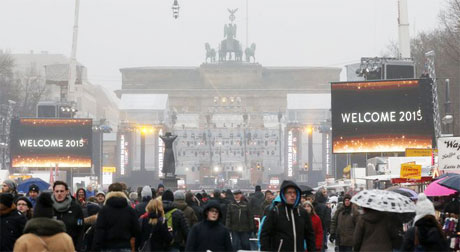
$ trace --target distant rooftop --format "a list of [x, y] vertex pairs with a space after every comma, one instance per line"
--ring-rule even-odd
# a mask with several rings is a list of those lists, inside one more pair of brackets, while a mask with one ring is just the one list
[[123, 94], [121, 98], [121, 102], [120, 107], [121, 110], [163, 110], [167, 108], [168, 94]]

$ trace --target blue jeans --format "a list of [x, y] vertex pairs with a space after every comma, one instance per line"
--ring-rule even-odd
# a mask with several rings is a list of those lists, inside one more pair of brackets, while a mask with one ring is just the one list
[[250, 250], [249, 237], [250, 239], [250, 232], [237, 232], [233, 231], [231, 232], [232, 236], [232, 243], [233, 249], [234, 251], [243, 250]]

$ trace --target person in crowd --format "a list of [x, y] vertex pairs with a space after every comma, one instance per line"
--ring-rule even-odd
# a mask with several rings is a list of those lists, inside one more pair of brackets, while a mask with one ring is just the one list
[[136, 240], [136, 248], [142, 248], [146, 242], [150, 242], [150, 251], [167, 251], [168, 248], [173, 239], [172, 233], [168, 229], [162, 202], [158, 197], [149, 201], [146, 207], [146, 213], [140, 218], [141, 226], [141, 232], [140, 236]]
[[310, 191], [306, 193], [305, 196], [305, 200], [311, 202], [313, 204], [315, 201], [315, 195]]
[[107, 194], [105, 206], [99, 211], [97, 218], [94, 234], [93, 249], [95, 251], [134, 251], [135, 247], [135, 238], [140, 235], [140, 229], [136, 213], [128, 204], [128, 200], [126, 194], [121, 191], [112, 191]]
[[95, 226], [97, 219], [97, 215], [100, 210], [103, 207], [96, 203], [92, 204], [88, 203], [88, 217], [84, 218], [84, 230], [83, 241], [81, 249], [81, 251], [91, 251], [92, 246], [94, 238], [94, 234]]
[[247, 200], [244, 200], [242, 193], [239, 189], [233, 193], [234, 197], [233, 202], [228, 205], [226, 220], [226, 227], [231, 231], [232, 237], [232, 246], [235, 251], [241, 250], [250, 250], [250, 245], [249, 240], [251, 232], [255, 231], [254, 221], [252, 213], [250, 211]]
[[[235, 200], [233, 199], [231, 199], [231, 200], [227, 202], [227, 200], [223, 198], [222, 197], [221, 192], [219, 189], [215, 189], [212, 194], [212, 197], [209, 198], [209, 200], [213, 200], [219, 202], [220, 206], [222, 210], [222, 221], [225, 221], [228, 207], [229, 204]], [[208, 201], [203, 201], [203, 203], [206, 203]]]
[[[388, 223], [391, 221], [388, 217], [387, 213], [378, 211], [368, 208], [363, 208], [363, 214], [359, 217], [354, 230], [353, 241], [353, 251], [392, 251], [391, 231], [392, 233], [395, 230], [389, 230]], [[342, 234], [338, 237], [343, 240]], [[340, 226], [340, 218], [337, 225]]]
[[249, 199], [249, 207], [251, 214], [255, 217], [259, 217], [259, 218], [263, 216], [263, 212], [264, 208], [263, 207], [264, 199], [264, 195], [261, 190], [261, 186], [260, 185], [256, 185], [255, 188], [255, 192], [253, 196]]
[[419, 193], [416, 205], [416, 215], [414, 219], [414, 226], [412, 227], [406, 232], [402, 246], [400, 251], [450, 251], [448, 245], [448, 244], [441, 227], [435, 216], [435, 210], [432, 202], [428, 199], [424, 193]]
[[129, 192], [130, 205], [133, 209], [139, 204], [138, 197], [138, 196], [137, 192], [131, 192], [130, 194]]
[[165, 190], [162, 195], [162, 200], [164, 208], [166, 218], [169, 230], [172, 230], [173, 236], [173, 242], [169, 250], [172, 251], [184, 251], [189, 231], [189, 227], [182, 211], [177, 208], [174, 203], [174, 195], [171, 190]]
[[190, 227], [191, 227], [198, 222], [198, 219], [194, 211], [191, 207], [186, 204], [185, 199], [185, 195], [183, 191], [176, 191], [174, 194], [174, 203], [177, 208], [178, 209], [182, 211], [187, 222], [189, 226]]
[[[315, 241], [315, 236], [312, 224], [311, 219], [305, 209], [299, 207], [301, 192], [300, 188], [292, 181], [286, 180], [281, 184], [280, 193], [281, 202], [272, 208], [267, 215], [261, 228], [259, 239], [261, 247], [260, 251], [305, 251], [306, 248], [308, 251], [312, 251], [316, 248]], [[306, 241], [307, 248], [304, 247], [304, 241]]]
[[219, 202], [213, 201], [209, 201], [204, 207], [203, 216], [203, 220], [197, 224], [193, 226], [189, 233], [186, 246], [185, 251], [197, 252], [216, 251], [233, 251], [232, 243], [230, 238], [230, 234], [227, 228], [218, 220], [222, 217], [222, 213]]
[[270, 206], [274, 198], [275, 198], [273, 192], [269, 190], [268, 190], [266, 191], [265, 192], [264, 197], [264, 201], [262, 205], [262, 209], [264, 210], [265, 213], [265, 209], [269, 206]]
[[210, 199], [209, 195], [205, 192], [201, 193], [203, 194], [199, 194], [201, 195], [201, 199], [200, 199], [202, 203], [205, 203], [203, 204], [207, 203], [208, 199], [209, 201]]
[[87, 195], [85, 189], [83, 188], [78, 188], [76, 192], [76, 197], [77, 201], [76, 201], [80, 206], [82, 209], [84, 218], [88, 217], [88, 212], [87, 205], [88, 203], [86, 199]]
[[333, 244], [334, 240], [338, 247], [339, 251], [352, 251], [353, 243], [353, 234], [359, 215], [358, 211], [355, 211], [351, 202], [351, 196], [347, 193], [343, 198], [343, 205], [340, 209], [336, 211], [332, 221], [331, 220], [330, 237], [329, 239]]
[[315, 208], [315, 211], [320, 218], [321, 220], [324, 234], [323, 239], [323, 247], [322, 251], [323, 251], [328, 248], [327, 247], [327, 235], [329, 231], [329, 229], [331, 218], [331, 210], [326, 204], [328, 200], [327, 190], [324, 188], [320, 188], [317, 192], [315, 196], [315, 198], [313, 204]]
[[202, 219], [202, 209], [201, 209], [199, 200], [194, 196], [192, 192], [187, 192], [185, 196], [185, 201], [189, 207], [190, 207], [194, 210], [195, 216], [196, 216], [198, 221], [201, 221]]
[[104, 204], [105, 200], [105, 193], [102, 191], [98, 191], [95, 197], [96, 197], [97, 203], [101, 208]]
[[19, 237], [23, 234], [23, 230], [27, 220], [25, 216], [21, 212], [16, 209], [14, 202], [14, 198], [13, 194], [9, 193], [0, 193], [0, 251], [13, 251], [14, 244]]
[[2, 188], [2, 192], [5, 193], [9, 193], [13, 195], [15, 201], [19, 196], [18, 195], [17, 189], [17, 185], [13, 180], [7, 179], [3, 181]]
[[149, 202], [152, 198], [152, 192], [150, 186], [147, 185], [143, 187], [141, 193], [142, 201], [136, 205], [135, 209], [137, 214], [137, 216], [138, 218], [143, 215], [146, 211], [146, 207]]
[[311, 217], [312, 225], [315, 235], [315, 246], [316, 244], [314, 251], [319, 251], [322, 249], [323, 243], [323, 231], [321, 221], [318, 215], [317, 215], [311, 202], [307, 201], [303, 203], [304, 210], [305, 209]]
[[66, 231], [72, 238], [75, 247], [77, 251], [80, 249], [81, 241], [83, 235], [84, 227], [84, 218], [82, 209], [69, 194], [69, 190], [68, 186], [65, 182], [61, 181], [56, 181], [53, 185], [53, 194], [52, 198], [53, 202], [54, 216], [57, 220], [63, 221], [66, 227]]
[[115, 183], [110, 184], [108, 188], [108, 192], [115, 192], [113, 191], [120, 192], [124, 192], [123, 187], [124, 189], [124, 185], [122, 183], [118, 182], [113, 182]]
[[72, 239], [66, 232], [65, 224], [62, 221], [53, 219], [53, 202], [51, 194], [45, 192], [38, 197], [34, 209], [33, 218], [25, 224], [24, 233], [16, 242], [14, 246], [14, 252], [33, 252], [38, 251], [61, 252], [74, 252], [75, 250]]
[[40, 192], [40, 190], [38, 186], [34, 184], [31, 184], [29, 187], [28, 194], [28, 198], [31, 203], [32, 203], [32, 207], [34, 207], [37, 199]]
[[32, 212], [33, 208], [32, 204], [28, 198], [23, 196], [17, 198], [15, 202], [18, 212], [19, 210], [29, 221], [32, 217]]
[[95, 196], [96, 191], [94, 190], [92, 185], [90, 184], [89, 184], [86, 189], [85, 194], [86, 192], [86, 197], [88, 198], [90, 197]]
[[155, 196], [162, 196], [163, 192], [164, 194], [165, 189], [164, 185], [160, 183], [157, 188], [157, 195]]

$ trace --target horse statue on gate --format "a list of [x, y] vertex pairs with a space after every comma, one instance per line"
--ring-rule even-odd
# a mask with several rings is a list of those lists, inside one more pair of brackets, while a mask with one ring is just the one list
[[235, 18], [235, 12], [239, 9], [227, 10], [231, 13], [229, 18], [231, 22], [229, 24], [225, 24], [224, 29], [224, 40], [222, 40], [219, 46], [219, 61], [228, 61], [226, 60], [232, 61], [234, 55], [235, 61], [241, 61], [243, 53], [240, 42], [236, 38], [237, 26], [234, 22]]
[[212, 48], [211, 47], [209, 43], [205, 43], [206, 55], [205, 61], [206, 63], [208, 62], [208, 58], [209, 58], [211, 63], [215, 62], [216, 56], [216, 50]]
[[255, 62], [255, 56], [256, 44], [254, 43], [252, 43], [250, 47], [246, 48], [245, 51], [246, 60], [249, 64], [252, 56], [253, 59], [254, 64]]

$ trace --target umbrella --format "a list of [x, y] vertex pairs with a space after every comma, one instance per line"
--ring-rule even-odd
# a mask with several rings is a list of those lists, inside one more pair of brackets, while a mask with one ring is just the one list
[[410, 199], [414, 200], [418, 198], [418, 196], [416, 192], [410, 189], [402, 187], [400, 187], [394, 186], [396, 187], [391, 187], [386, 189], [386, 190], [395, 192], [410, 198]]
[[299, 187], [302, 193], [306, 192], [310, 192], [313, 191], [313, 188], [309, 187], [311, 186], [303, 185], [299, 185]]
[[446, 177], [459, 176], [460, 174], [454, 173], [445, 173], [433, 179], [433, 181], [439, 180]]
[[445, 179], [438, 183], [445, 187], [456, 190], [456, 191], [460, 192], [460, 176], [452, 176]]
[[370, 208], [375, 210], [384, 212], [403, 213], [415, 212], [415, 204], [407, 197], [397, 193], [391, 191], [383, 190], [365, 190], [358, 193], [352, 197], [351, 202], [359, 206], [366, 208]]
[[27, 193], [29, 190], [29, 186], [33, 184], [37, 185], [41, 191], [47, 190], [49, 188], [50, 184], [46, 182], [39, 178], [32, 178], [25, 180], [18, 185], [18, 191], [20, 192]]
[[448, 178], [446, 177], [443, 178], [438, 180], [437, 180], [429, 184], [426, 188], [424, 192], [426, 195], [431, 197], [438, 196], [447, 196], [455, 193], [456, 191], [454, 190], [441, 185], [440, 186], [440, 182], [442, 182]]

